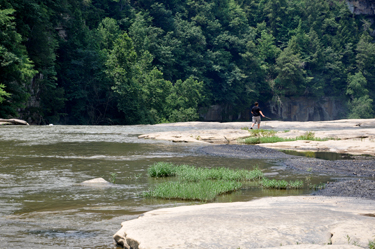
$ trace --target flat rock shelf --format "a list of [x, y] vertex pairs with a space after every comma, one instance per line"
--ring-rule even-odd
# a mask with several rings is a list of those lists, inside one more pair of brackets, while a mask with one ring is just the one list
[[278, 248], [282, 249], [291, 248], [301, 249], [330, 248], [353, 248], [368, 247], [369, 241], [374, 239], [375, 233], [375, 201], [358, 198], [307, 196], [299, 196], [295, 197], [270, 197], [247, 202], [225, 203], [218, 203], [160, 209], [148, 212], [137, 219], [123, 222], [122, 227], [114, 236], [115, 241], [124, 248], [141, 249], [169, 248], [180, 249], [203, 248], [212, 249], [231, 248], [235, 249], [256, 248]]

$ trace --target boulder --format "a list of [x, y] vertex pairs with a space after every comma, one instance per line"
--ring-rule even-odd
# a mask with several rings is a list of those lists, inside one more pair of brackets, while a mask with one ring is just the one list
[[81, 183], [80, 184], [80, 185], [89, 186], [105, 187], [109, 187], [112, 186], [112, 183], [109, 182], [102, 178], [97, 178], [89, 180], [88, 180]]

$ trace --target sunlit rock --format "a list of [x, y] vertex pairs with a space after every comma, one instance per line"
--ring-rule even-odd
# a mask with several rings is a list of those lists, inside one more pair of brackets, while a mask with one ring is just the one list
[[111, 186], [112, 184], [104, 179], [102, 178], [96, 178], [94, 179], [85, 181], [80, 184], [80, 185], [91, 186]]
[[215, 249], [230, 248], [248, 248], [313, 249], [328, 248], [340, 249], [363, 248], [368, 247], [369, 240], [373, 241], [375, 234], [375, 219], [367, 214], [374, 213], [375, 201], [353, 198], [298, 196], [292, 197], [276, 197], [264, 198], [248, 202], [224, 203], [217, 203], [161, 209], [148, 212], [137, 219], [123, 222], [122, 227], [114, 236], [115, 241], [126, 248], [150, 249], [159, 248], [172, 248], [176, 249], [205, 248]]
[[29, 125], [26, 121], [18, 119], [1, 119], [0, 117], [0, 125]]

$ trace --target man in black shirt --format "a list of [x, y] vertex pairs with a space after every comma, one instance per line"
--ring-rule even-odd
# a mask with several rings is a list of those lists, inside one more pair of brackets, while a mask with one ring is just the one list
[[260, 116], [261, 114], [264, 118], [265, 117], [262, 112], [260, 108], [259, 109], [259, 104], [260, 103], [256, 102], [253, 104], [256, 105], [252, 108], [251, 112], [253, 116], [252, 119], [252, 123], [253, 121], [251, 128], [249, 129], [253, 129], [254, 126], [257, 122], [258, 126], [258, 130], [260, 127], [261, 118]]

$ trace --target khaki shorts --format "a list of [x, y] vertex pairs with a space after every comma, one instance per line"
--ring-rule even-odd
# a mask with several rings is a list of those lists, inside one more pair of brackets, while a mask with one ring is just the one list
[[255, 125], [256, 123], [260, 124], [261, 122], [261, 117], [259, 116], [254, 116], [252, 117], [252, 121]]

